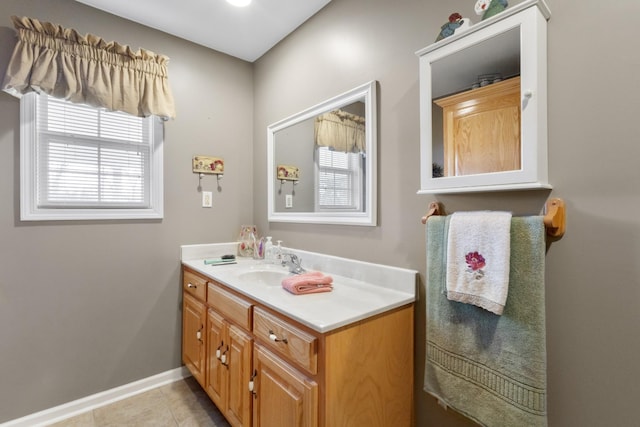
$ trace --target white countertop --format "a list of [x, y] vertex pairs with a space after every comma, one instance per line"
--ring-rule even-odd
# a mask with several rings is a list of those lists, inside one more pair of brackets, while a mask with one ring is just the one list
[[319, 332], [324, 333], [386, 311], [414, 302], [416, 297], [417, 271], [347, 259], [288, 248], [284, 250], [297, 254], [302, 259], [302, 267], [309, 271], [320, 271], [333, 277], [333, 291], [324, 293], [301, 295], [294, 295], [286, 291], [280, 286], [268, 286], [238, 279], [238, 272], [254, 268], [266, 269], [287, 272], [286, 268], [250, 258], [237, 257], [237, 263], [226, 265], [205, 265], [205, 259], [218, 257], [225, 254], [236, 254], [237, 243], [222, 243], [206, 245], [189, 245], [181, 246], [181, 260], [184, 265], [229, 287], [230, 288]]

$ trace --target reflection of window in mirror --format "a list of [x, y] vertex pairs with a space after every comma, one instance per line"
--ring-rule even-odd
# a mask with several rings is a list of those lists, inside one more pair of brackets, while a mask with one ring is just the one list
[[364, 176], [366, 143], [365, 130], [365, 103], [358, 101], [329, 112], [320, 115], [315, 119], [314, 136], [316, 149], [315, 164], [316, 176], [316, 211], [361, 211], [364, 205]]
[[317, 211], [360, 211], [364, 196], [363, 187], [363, 175], [361, 171], [364, 167], [364, 155], [360, 153], [348, 153], [331, 150], [327, 147], [317, 147], [316, 178], [316, 197]]

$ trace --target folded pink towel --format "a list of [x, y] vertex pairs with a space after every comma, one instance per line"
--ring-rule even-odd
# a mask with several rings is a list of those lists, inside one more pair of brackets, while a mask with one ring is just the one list
[[325, 275], [322, 272], [308, 272], [288, 277], [282, 280], [282, 284], [283, 288], [293, 294], [299, 295], [300, 294], [306, 294], [326, 292], [330, 292], [332, 289], [332, 284], [333, 280], [331, 276]]

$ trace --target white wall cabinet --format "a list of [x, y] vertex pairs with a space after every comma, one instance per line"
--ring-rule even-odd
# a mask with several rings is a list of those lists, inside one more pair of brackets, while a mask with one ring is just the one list
[[[419, 194], [430, 194], [550, 188], [547, 175], [547, 65], [546, 61], [547, 27], [550, 11], [543, 0], [526, 0], [488, 19], [475, 24], [466, 31], [449, 37], [418, 51], [420, 70], [421, 180]], [[452, 173], [450, 167], [447, 175], [439, 177], [433, 176], [433, 163], [444, 167], [445, 162], [444, 135], [452, 130], [445, 130], [443, 126], [443, 111], [433, 100], [468, 91], [473, 92], [472, 85], [480, 80], [480, 76], [498, 74], [504, 79], [520, 76], [519, 96], [520, 160], [513, 169], [480, 173]], [[493, 141], [482, 141], [473, 145], [477, 147], [487, 146]], [[492, 132], [478, 132], [477, 138], [485, 138]], [[473, 130], [457, 130], [460, 135]], [[465, 138], [476, 138], [467, 133]]]

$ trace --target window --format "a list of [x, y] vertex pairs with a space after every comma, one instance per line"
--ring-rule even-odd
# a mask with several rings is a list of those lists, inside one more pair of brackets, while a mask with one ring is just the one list
[[364, 153], [348, 153], [331, 150], [327, 147], [317, 147], [317, 154], [317, 206], [319, 211], [361, 211], [363, 204], [363, 179], [364, 173], [359, 172], [364, 169]]
[[142, 118], [119, 112], [112, 112], [62, 100], [43, 94], [30, 93], [21, 98], [21, 220], [137, 219], [163, 218], [162, 184], [162, 151], [163, 125], [158, 117]]

